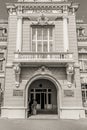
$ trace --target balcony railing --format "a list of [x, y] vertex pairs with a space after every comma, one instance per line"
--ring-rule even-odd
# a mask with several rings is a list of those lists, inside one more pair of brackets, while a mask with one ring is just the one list
[[44, 52], [46, 53], [40, 52], [15, 52], [15, 60], [21, 62], [53, 62], [51, 61], [56, 62], [66, 62], [71, 61], [72, 63], [73, 59], [73, 54], [72, 53], [62, 52]]

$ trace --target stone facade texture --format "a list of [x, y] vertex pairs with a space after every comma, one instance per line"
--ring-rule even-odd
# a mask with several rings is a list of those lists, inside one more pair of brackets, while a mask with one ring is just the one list
[[[62, 9], [63, 13], [61, 13], [61, 9], [58, 13], [60, 14], [53, 13], [48, 15], [48, 13], [44, 13], [45, 16], [43, 18], [43, 13], [33, 13], [35, 12], [29, 13], [27, 11], [27, 6], [22, 3], [23, 4], [25, 9], [23, 10], [22, 4], [21, 6], [21, 10], [19, 4], [21, 3], [16, 3], [14, 7], [10, 7], [8, 4], [7, 7], [9, 11], [8, 24], [7, 22], [8, 28], [8, 42], [5, 46], [4, 50], [5, 54], [4, 54], [6, 58], [5, 61], [3, 59], [4, 64], [4, 68], [3, 77], [0, 72], [0, 81], [2, 85], [3, 93], [2, 117], [15, 118], [27, 118], [28, 100], [28, 89], [33, 82], [38, 80], [40, 79], [42, 80], [42, 84], [44, 84], [45, 80], [48, 80], [53, 83], [56, 88], [57, 95], [56, 96], [58, 111], [60, 118], [69, 118], [68, 114], [67, 116], [68, 110], [70, 114], [75, 113], [74, 115], [71, 115], [71, 118], [84, 118], [85, 115], [82, 101], [81, 82], [80, 76], [81, 74], [79, 64], [79, 54], [78, 49], [80, 48], [81, 50], [81, 45], [83, 41], [80, 39], [83, 37], [78, 37], [76, 30], [83, 24], [79, 23], [76, 23], [75, 12], [69, 12], [66, 8], [65, 4], [67, 4], [67, 9], [69, 5], [70, 7], [70, 3], [61, 3], [62, 5], [65, 9]], [[55, 61], [49, 60], [49, 58], [44, 60], [44, 58], [38, 59], [38, 55], [33, 55], [29, 57], [28, 53], [32, 53], [32, 26], [39, 26], [44, 28], [45, 25], [47, 27], [52, 26], [53, 28], [53, 52], [50, 53], [54, 56]], [[67, 39], [68, 37], [69, 46], [68, 44], [69, 48], [70, 49], [65, 52], [64, 48], [65, 44], [67, 45], [68, 43], [64, 43], [64, 38], [63, 21], [66, 16], [67, 18], [67, 26], [68, 30], [67, 35], [68, 33]], [[17, 37], [17, 25], [18, 19], [22, 19], [22, 36]], [[21, 49], [16, 52], [17, 42], [17, 38], [20, 39], [20, 37], [22, 38]], [[56, 8], [54, 5], [54, 7], [48, 3], [47, 4], [47, 5], [48, 6], [44, 5], [45, 10], [47, 7], [47, 9], [51, 6]], [[61, 55], [59, 54], [59, 59], [57, 59], [58, 57], [53, 55], [53, 53], [62, 53]], [[73, 60], [72, 57], [66, 57], [64, 54], [71, 56], [69, 53], [73, 53]], [[77, 4], [75, 8], [73, 4], [72, 10], [79, 7], [78, 6]], [[0, 48], [4, 47], [0, 41]], [[15, 8], [17, 6], [18, 9], [16, 13]], [[36, 4], [35, 8], [39, 8], [37, 4]], [[41, 7], [42, 7], [42, 3], [39, 3]], [[70, 81], [69, 82], [67, 77], [69, 77]], [[58, 8], [59, 7], [59, 3], [57, 3]], [[68, 64], [71, 67], [69, 68], [68, 69]], [[38, 17], [40, 17], [38, 21], [37, 22]], [[27, 55], [24, 58], [23, 55]], [[31, 6], [33, 7], [34, 2]], [[30, 11], [29, 9], [30, 7], [29, 6], [28, 11]], [[13, 117], [10, 115], [13, 114]], [[84, 26], [86, 27], [86, 23]], [[86, 32], [85, 30], [85, 34], [86, 36]], [[17, 112], [17, 116], [15, 115]], [[49, 20], [45, 19], [48, 18]], [[11, 11], [12, 8], [12, 13]], [[36, 58], [35, 60], [33, 59]]]

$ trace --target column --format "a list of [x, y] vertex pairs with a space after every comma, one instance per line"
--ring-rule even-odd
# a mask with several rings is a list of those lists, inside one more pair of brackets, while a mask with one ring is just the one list
[[64, 16], [63, 19], [63, 36], [64, 46], [64, 50], [66, 53], [69, 49], [69, 45], [68, 32], [68, 25], [67, 20], [68, 20], [66, 16]]
[[22, 41], [22, 17], [18, 17], [17, 20], [17, 36], [16, 47], [16, 51], [21, 51]]

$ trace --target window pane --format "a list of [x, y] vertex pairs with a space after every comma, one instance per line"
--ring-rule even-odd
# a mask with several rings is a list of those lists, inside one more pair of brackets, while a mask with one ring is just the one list
[[32, 40], [36, 40], [36, 29], [34, 28], [32, 28]]
[[31, 93], [31, 100], [34, 99], [34, 95], [35, 94]]
[[37, 40], [42, 40], [42, 29], [41, 28], [37, 28]]
[[42, 42], [37, 42], [37, 50], [38, 52], [42, 52]]
[[48, 104], [51, 104], [51, 94], [49, 92], [48, 97]]
[[48, 92], [51, 92], [53, 90], [49, 89], [48, 88]]
[[85, 91], [82, 91], [82, 96], [84, 99], [85, 95]]
[[43, 42], [43, 52], [47, 52], [48, 50], [48, 42]]
[[40, 93], [36, 93], [36, 98], [37, 104], [40, 104]]
[[32, 42], [32, 51], [35, 52], [36, 50], [36, 42]]
[[45, 104], [47, 104], [47, 94], [45, 92]]
[[49, 49], [51, 53], [53, 50], [53, 42], [51, 40], [49, 43]]
[[50, 28], [49, 31], [49, 40], [52, 40], [52, 28]]
[[44, 28], [46, 29], [43, 28], [43, 40], [48, 40], [48, 29]]
[[34, 92], [34, 89], [31, 89], [31, 92]]
[[4, 62], [0, 61], [0, 70], [3, 70], [3, 63]]

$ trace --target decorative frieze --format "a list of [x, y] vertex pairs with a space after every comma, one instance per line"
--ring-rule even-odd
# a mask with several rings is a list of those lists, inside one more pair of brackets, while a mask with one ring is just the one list
[[32, 1], [34, 2], [29, 1], [31, 2], [24, 2], [24, 1], [20, 3], [19, 2], [12, 4], [11, 3], [7, 4], [7, 7], [9, 14], [21, 14], [25, 12], [28, 12], [29, 10], [32, 11], [42, 11], [40, 12], [46, 11], [44, 12], [49, 11], [53, 11], [51, 12], [55, 13], [55, 10], [58, 14], [59, 12], [66, 13], [71, 12], [73, 14], [77, 11], [78, 7], [78, 4], [77, 3], [73, 4], [75, 3], [71, 4], [73, 3], [65, 1], [63, 2], [59, 1], [61, 2], [57, 1], [52, 1], [48, 2], [50, 1], [46, 2], [48, 1], [44, 2], [38, 1], [39, 2]]

